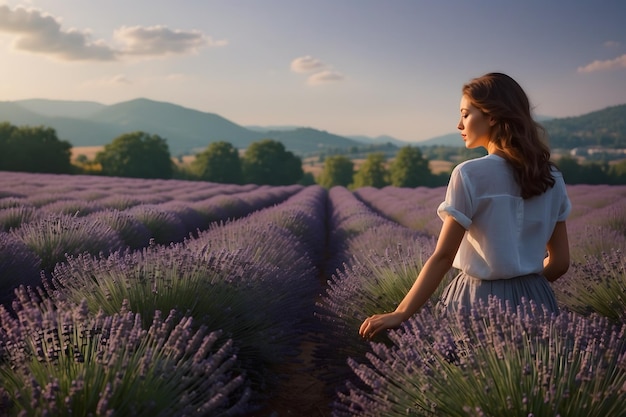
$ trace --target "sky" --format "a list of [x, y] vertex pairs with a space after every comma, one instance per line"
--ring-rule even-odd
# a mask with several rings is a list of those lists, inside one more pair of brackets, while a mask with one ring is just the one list
[[340, 135], [389, 136], [412, 143], [457, 131], [461, 85], [487, 72], [505, 72], [517, 80], [527, 92], [536, 115], [546, 117], [570, 117], [626, 103], [626, 0], [431, 0], [118, 0], [96, 1], [74, 0], [0, 0], [0, 102], [36, 98], [91, 101], [109, 105], [142, 97], [219, 115], [241, 126], [304, 126]]

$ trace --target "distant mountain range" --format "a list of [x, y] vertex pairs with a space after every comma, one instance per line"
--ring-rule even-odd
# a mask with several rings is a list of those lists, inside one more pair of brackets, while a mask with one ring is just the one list
[[[309, 127], [287, 126], [251, 126], [245, 127], [232, 122], [216, 114], [204, 112], [169, 103], [140, 98], [107, 106], [96, 102], [35, 99], [0, 102], [0, 122], [8, 122], [14, 125], [44, 126], [54, 128], [59, 138], [68, 141], [74, 146], [98, 146], [108, 144], [115, 138], [125, 133], [140, 131], [158, 135], [167, 140], [172, 155], [182, 155], [201, 151], [214, 141], [225, 141], [240, 149], [245, 148], [255, 141], [268, 138], [282, 142], [286, 149], [299, 155], [315, 153], [328, 148], [340, 148], [361, 147], [365, 145], [391, 143], [399, 147], [408, 145], [419, 146], [439, 145], [450, 146], [462, 146], [458, 132], [444, 135], [420, 142], [405, 142], [389, 136], [370, 137], [364, 136], [341, 136]], [[625, 138], [626, 105], [609, 108], [578, 117], [541, 121], [551, 135], [551, 127], [563, 138], [567, 139], [571, 127], [577, 131], [580, 139], [602, 133], [605, 137], [608, 125], [611, 137]]]

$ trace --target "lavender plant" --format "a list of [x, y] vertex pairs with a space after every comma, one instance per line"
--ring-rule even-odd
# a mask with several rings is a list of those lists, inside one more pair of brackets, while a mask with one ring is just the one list
[[601, 257], [603, 253], [608, 253], [614, 250], [626, 250], [626, 234], [605, 226], [592, 226], [587, 224], [575, 223], [572, 223], [568, 225], [568, 234], [571, 242], [570, 247], [570, 255], [573, 263], [583, 263], [589, 257]]
[[79, 200], [62, 200], [44, 205], [39, 208], [46, 213], [59, 214], [64, 214], [78, 216], [84, 216], [101, 210], [104, 208], [98, 202]]
[[[119, 197], [120, 202], [126, 201], [135, 202], [134, 206], [145, 205], [156, 206], [172, 200], [172, 198], [166, 195], [151, 191], [148, 180], [144, 180], [146, 183], [137, 185], [137, 189], [132, 188], [123, 190], [115, 189], [110, 190], [112, 196]], [[113, 199], [114, 202], [117, 199]]]
[[381, 343], [372, 343], [367, 364], [350, 359], [350, 366], [360, 379], [360, 384], [349, 383], [347, 393], [340, 393], [334, 407], [333, 416], [397, 416], [420, 415], [471, 416], [622, 416], [626, 414], [626, 324], [612, 325], [607, 319], [597, 315], [586, 318], [571, 312], [553, 316], [530, 302], [524, 302], [515, 310], [493, 299], [457, 316], [442, 316], [428, 308], [413, 317], [399, 330], [390, 333], [391, 347]]
[[174, 213], [181, 221], [187, 234], [195, 233], [199, 230], [204, 230], [209, 226], [210, 222], [208, 222], [206, 217], [200, 212], [189, 206], [188, 203], [184, 203], [179, 201], [170, 201], [159, 205], [159, 208]]
[[282, 267], [288, 269], [295, 266], [304, 265], [306, 270], [312, 266], [304, 245], [288, 230], [274, 223], [258, 221], [262, 219], [255, 214], [236, 221], [212, 225], [208, 230], [201, 232], [197, 238], [186, 242], [190, 247], [202, 253], [209, 254], [213, 252], [225, 249], [235, 252], [244, 250], [251, 257], [251, 261], [260, 264], [265, 264]]
[[41, 207], [43, 206], [61, 201], [73, 200], [73, 198], [63, 194], [54, 192], [47, 190], [48, 191], [37, 193], [34, 192], [27, 197], [26, 202], [30, 205], [37, 207]]
[[77, 200], [91, 202], [95, 202], [101, 199], [108, 197], [109, 193], [106, 191], [98, 189], [92, 189], [91, 185], [86, 184], [83, 186], [77, 186], [70, 195]]
[[616, 204], [608, 208], [606, 216], [607, 220], [606, 224], [611, 228], [617, 231], [619, 231], [626, 236], [626, 196]]
[[314, 263], [319, 265], [323, 262], [326, 239], [325, 213], [327, 198], [327, 191], [321, 186], [310, 186], [303, 189], [291, 197], [278, 208], [265, 210], [258, 214], [258, 221], [269, 222], [287, 230], [304, 245], [309, 256]]
[[[214, 186], [197, 188], [193, 190], [188, 190], [185, 194], [177, 198], [177, 200], [188, 203], [200, 202], [201, 201], [206, 200], [216, 195], [224, 192], [224, 189], [216, 184]], [[207, 185], [208, 183], [204, 182], [203, 184]]]
[[128, 210], [128, 212], [150, 230], [152, 239], [158, 244], [169, 244], [173, 242], [182, 242], [189, 232], [186, 229], [184, 224], [178, 215], [171, 211], [161, 208], [157, 205], [147, 204], [142, 204]]
[[1, 207], [5, 199], [19, 199], [25, 197], [21, 194], [10, 190], [5, 190], [1, 188], [2, 187], [6, 185], [0, 181], [0, 205]]
[[14, 297], [14, 290], [21, 285], [34, 286], [40, 284], [40, 266], [41, 262], [40, 258], [21, 241], [10, 234], [6, 233], [0, 232], [0, 303], [9, 306]]
[[[17, 197], [7, 193], [5, 196], [0, 198], [0, 209], [14, 208], [19, 207], [33, 207], [29, 203], [25, 201], [23, 197]], [[2, 191], [0, 191], [0, 196], [4, 195]]]
[[35, 208], [28, 206], [18, 206], [20, 207], [15, 207], [0, 209], [0, 231], [8, 231], [14, 228], [19, 228], [23, 223], [27, 223], [32, 221], [38, 217], [38, 213]]
[[136, 206], [142, 204], [140, 200], [134, 197], [129, 195], [119, 194], [112, 194], [99, 200], [99, 203], [106, 209], [120, 210], [120, 211], [129, 209]]
[[213, 201], [211, 198], [207, 200], [196, 201], [188, 203], [189, 207], [193, 209], [197, 212], [204, 218], [208, 228], [212, 224], [221, 221], [225, 221], [231, 217], [227, 211], [220, 205], [219, 205], [217, 201]]
[[623, 252], [619, 250], [614, 250], [598, 256], [587, 257], [584, 262], [574, 263], [570, 272], [564, 277], [556, 281], [553, 286], [558, 300], [565, 307], [584, 315], [595, 313], [602, 315], [615, 322], [626, 322], [626, 261], [624, 261]]
[[145, 324], [151, 320], [155, 310], [165, 311], [175, 309], [191, 316], [211, 329], [223, 329], [227, 337], [232, 338], [239, 351], [240, 364], [246, 371], [254, 385], [255, 394], [261, 394], [273, 381], [272, 366], [289, 361], [297, 352], [298, 324], [303, 312], [301, 293], [307, 288], [306, 281], [309, 268], [300, 269], [296, 266], [281, 268], [257, 261], [246, 250], [232, 251], [224, 249], [201, 252], [182, 244], [168, 246], [153, 246], [140, 251], [114, 253], [105, 258], [97, 258], [86, 255], [72, 257], [55, 268], [48, 293], [54, 300], [76, 303], [84, 298], [91, 312], [101, 309], [107, 314], [113, 314], [123, 300], [128, 300], [128, 307], [142, 316]]
[[[313, 299], [319, 291], [318, 271], [308, 254], [316, 251], [299, 240], [286, 229], [271, 223], [265, 223], [256, 214], [234, 222], [225, 224], [221, 227], [214, 227], [200, 234], [198, 238], [187, 242], [188, 246], [204, 259], [210, 259], [217, 253], [224, 251], [238, 255], [239, 265], [233, 265], [233, 271], [249, 269], [248, 276], [243, 275], [245, 283], [257, 291], [256, 298], [263, 301], [264, 315], [283, 329], [290, 328], [285, 334], [298, 334], [307, 329], [302, 327], [306, 316], [307, 320], [313, 316]], [[259, 344], [264, 346], [266, 341]]]
[[386, 217], [404, 226], [437, 237], [442, 223], [436, 214], [436, 209], [445, 196], [445, 187], [428, 188], [424, 187], [406, 188], [389, 186], [384, 188], [363, 187], [354, 191], [355, 196], [373, 209], [381, 213]]
[[97, 416], [224, 416], [241, 415], [248, 410], [249, 390], [245, 376], [235, 371], [237, 359], [231, 340], [219, 344], [220, 332], [209, 332], [206, 327], [194, 328], [191, 317], [182, 317], [172, 310], [166, 318], [157, 311], [149, 328], [144, 331], [140, 315], [132, 312], [124, 305], [116, 314], [106, 315], [100, 312], [94, 316], [89, 315], [86, 301], [76, 305], [54, 305], [48, 300], [42, 302], [24, 291], [16, 305], [17, 317], [12, 316], [0, 305], [0, 407], [0, 414], [8, 416], [92, 415]]
[[19, 239], [38, 255], [41, 260], [41, 268], [47, 271], [51, 271], [57, 263], [65, 260], [66, 256], [87, 252], [91, 254], [108, 253], [121, 249], [123, 244], [118, 233], [102, 223], [84, 217], [79, 218], [68, 215], [48, 215], [29, 223], [24, 224], [19, 228], [11, 230], [11, 234]]
[[342, 268], [351, 257], [349, 246], [349, 241], [354, 237], [367, 230], [377, 226], [392, 224], [392, 222], [370, 209], [362, 202], [357, 199], [354, 194], [344, 187], [338, 186], [331, 188], [328, 193], [328, 207], [327, 214], [329, 234], [327, 247], [328, 259], [326, 260], [325, 271], [328, 276], [334, 274], [336, 270]]
[[578, 219], [581, 223], [589, 224], [595, 226], [607, 227], [626, 235], [626, 197], [625, 197], [611, 204], [595, 210], [589, 211]]
[[127, 211], [113, 210], [104, 210], [92, 214], [90, 217], [96, 221], [105, 224], [118, 233], [124, 245], [132, 249], [140, 249], [148, 246], [152, 235], [150, 230], [134, 216]]

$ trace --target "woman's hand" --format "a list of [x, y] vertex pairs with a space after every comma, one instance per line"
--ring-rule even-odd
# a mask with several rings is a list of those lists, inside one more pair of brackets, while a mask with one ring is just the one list
[[444, 276], [450, 269], [466, 230], [451, 216], [447, 216], [444, 220], [435, 250], [423, 266], [416, 280], [407, 294], [403, 299], [394, 312], [374, 315], [364, 320], [359, 330], [359, 334], [366, 339], [370, 339], [383, 330], [399, 327], [404, 320], [406, 320], [419, 310], [428, 300], [441, 282]]
[[366, 339], [371, 339], [382, 331], [387, 329], [398, 328], [404, 320], [403, 315], [397, 312], [393, 312], [391, 313], [379, 314], [371, 316], [364, 320], [359, 330], [359, 334]]

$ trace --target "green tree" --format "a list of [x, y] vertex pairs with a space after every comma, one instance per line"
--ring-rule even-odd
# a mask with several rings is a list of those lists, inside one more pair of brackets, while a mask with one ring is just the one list
[[298, 182], [298, 184], [305, 185], [303, 186], [315, 185], [316, 183], [314, 176], [311, 172], [305, 172], [302, 177]]
[[71, 144], [63, 140], [59, 140], [55, 130], [51, 128], [26, 126], [18, 127], [3, 122], [0, 126], [0, 170], [49, 173], [72, 173], [71, 156]]
[[253, 142], [245, 152], [242, 158], [242, 169], [245, 182], [250, 183], [269, 185], [285, 185], [298, 183], [303, 176], [302, 162], [300, 158], [296, 156], [291, 152], [286, 150], [282, 143], [271, 139], [265, 139], [255, 142]]
[[389, 170], [391, 185], [399, 187], [407, 187], [428, 186], [432, 184], [433, 180], [433, 176], [430, 170], [428, 159], [424, 158], [420, 149], [415, 147], [405, 146], [398, 151], [394, 160], [391, 164]]
[[330, 156], [325, 159], [324, 167], [318, 179], [318, 183], [325, 188], [330, 188], [334, 186], [342, 186], [347, 187], [352, 183], [354, 175], [354, 164], [352, 160], [345, 156], [341, 155], [336, 155], [334, 156]]
[[626, 161], [621, 161], [611, 166], [609, 173], [611, 184], [615, 185], [620, 184], [626, 184]]
[[560, 171], [562, 172], [565, 182], [569, 184], [577, 184], [583, 180], [582, 173], [582, 169], [581, 165], [577, 161], [577, 160], [569, 156], [562, 156], [556, 163]]
[[610, 172], [609, 167], [607, 163], [589, 163], [579, 164], [576, 159], [568, 156], [563, 156], [556, 162], [563, 175], [564, 179], [567, 184], [607, 184], [611, 183], [609, 172]]
[[354, 175], [354, 182], [351, 187], [355, 189], [366, 186], [371, 186], [377, 188], [381, 188], [390, 184], [387, 179], [388, 175], [388, 172], [385, 166], [385, 159], [384, 154], [377, 152], [368, 154], [367, 158]]
[[8, 170], [8, 165], [10, 158], [10, 154], [9, 152], [11, 144], [11, 137], [14, 131], [17, 127], [5, 122], [0, 124], [0, 170]]
[[103, 150], [96, 155], [95, 161], [102, 166], [102, 173], [106, 175], [139, 178], [158, 178], [167, 179], [172, 178], [173, 170], [173, 163], [166, 140], [156, 135], [151, 135], [144, 132], [138, 131], [121, 135], [105, 146]]
[[241, 184], [243, 179], [241, 163], [238, 151], [232, 144], [223, 141], [219, 141], [210, 144], [204, 151], [197, 155], [195, 160], [191, 164], [192, 172], [196, 174], [199, 179], [212, 182], [221, 183]]

